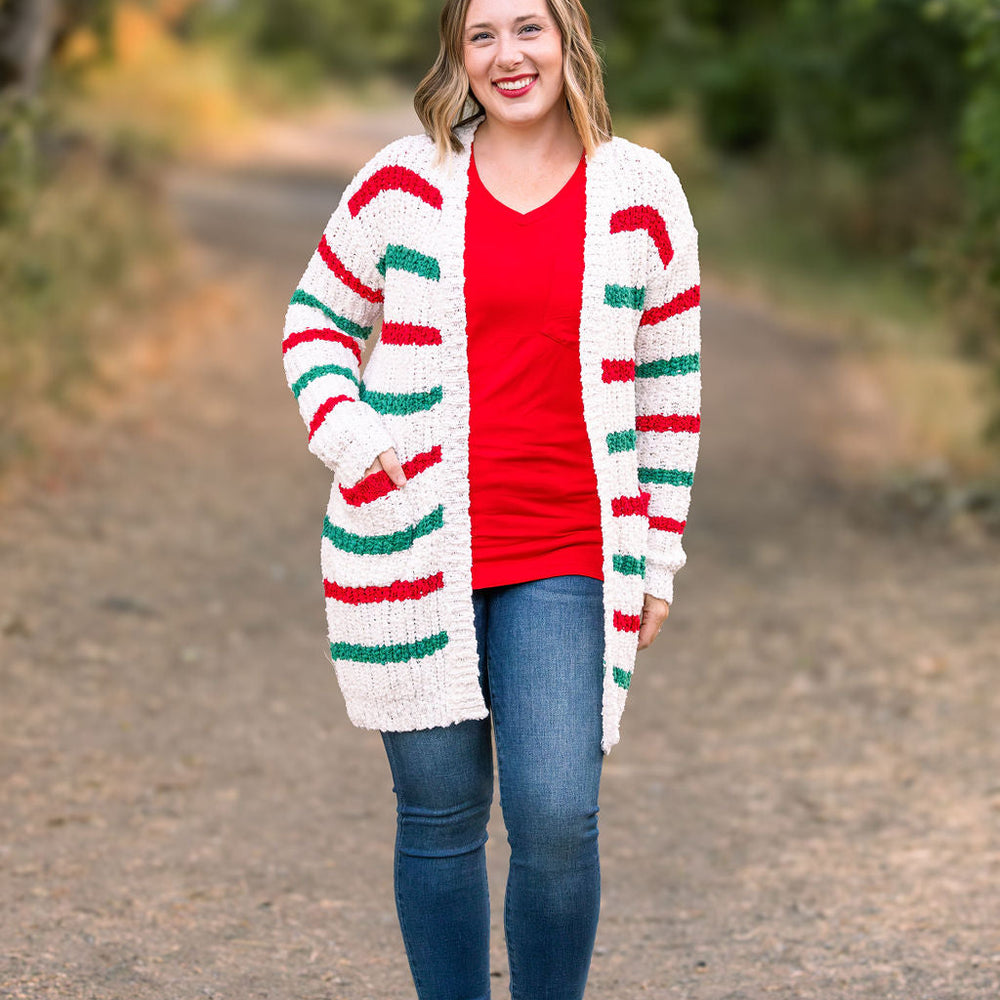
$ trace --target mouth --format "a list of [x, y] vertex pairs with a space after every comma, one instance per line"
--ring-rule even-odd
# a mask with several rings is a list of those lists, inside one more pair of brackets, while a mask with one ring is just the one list
[[525, 95], [532, 89], [538, 78], [538, 74], [524, 74], [517, 77], [494, 80], [492, 86], [498, 93], [507, 98], [516, 98]]

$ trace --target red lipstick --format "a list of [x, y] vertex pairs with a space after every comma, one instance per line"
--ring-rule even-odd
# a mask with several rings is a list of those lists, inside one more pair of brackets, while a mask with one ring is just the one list
[[[498, 93], [507, 98], [517, 98], [526, 94], [532, 89], [538, 78], [538, 74], [523, 74], [515, 77], [501, 78], [493, 81], [493, 87]], [[502, 88], [500, 84], [508, 85]]]

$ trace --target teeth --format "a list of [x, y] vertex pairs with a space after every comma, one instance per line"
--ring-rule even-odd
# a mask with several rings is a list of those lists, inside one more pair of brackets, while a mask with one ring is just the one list
[[527, 78], [516, 81], [508, 81], [498, 82], [494, 85], [500, 89], [508, 91], [514, 91], [523, 89], [533, 82], [533, 77], [531, 78]]

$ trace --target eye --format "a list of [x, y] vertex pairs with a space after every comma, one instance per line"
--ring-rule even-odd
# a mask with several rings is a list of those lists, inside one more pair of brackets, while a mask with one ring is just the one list
[[471, 44], [472, 43], [476, 43], [482, 41], [488, 40], [490, 36], [488, 32], [480, 31], [471, 36], [469, 40]]
[[521, 31], [523, 33], [527, 32], [530, 33], [537, 33], [542, 30], [541, 26], [536, 24], [529, 24], [522, 26]]

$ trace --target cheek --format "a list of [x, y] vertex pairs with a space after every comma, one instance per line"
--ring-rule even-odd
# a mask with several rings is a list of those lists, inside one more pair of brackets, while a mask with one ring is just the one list
[[468, 77], [474, 84], [481, 72], [474, 55], [471, 56], [467, 54], [464, 61], [464, 68]]
[[554, 45], [550, 51], [549, 56], [550, 63], [553, 67], [558, 69], [561, 75], [564, 58], [563, 48], [560, 40], [557, 44]]
[[483, 92], [489, 89], [488, 71], [489, 67], [488, 60], [466, 57], [464, 65], [471, 87], [477, 97], [481, 97]]
[[563, 65], [562, 54], [559, 53], [554, 62], [554, 68], [558, 75], [558, 79], [559, 87], [563, 90], [565, 90], [565, 75], [563, 71]]

